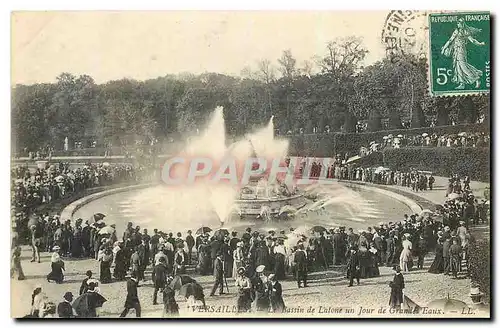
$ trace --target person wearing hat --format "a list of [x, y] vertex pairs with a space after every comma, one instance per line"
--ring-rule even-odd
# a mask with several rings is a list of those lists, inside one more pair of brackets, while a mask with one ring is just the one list
[[166, 279], [165, 286], [162, 291], [163, 295], [163, 305], [164, 303], [163, 317], [167, 317], [178, 316], [179, 314], [179, 307], [175, 299], [175, 290], [171, 288], [169, 284], [173, 280], [173, 276], [168, 276]]
[[333, 237], [332, 235], [333, 249], [334, 263], [335, 265], [339, 265], [345, 262], [346, 245], [346, 241], [343, 237], [339, 228], [338, 227], [334, 229]]
[[349, 283], [348, 287], [352, 287], [353, 285], [354, 279], [356, 279], [358, 286], [360, 282], [360, 261], [358, 252], [358, 248], [355, 244], [350, 247], [347, 262], [347, 278], [349, 279]]
[[140, 268], [141, 263], [141, 259], [139, 253], [139, 248], [137, 245], [134, 249], [134, 251], [130, 258], [131, 273], [138, 279], [139, 278], [141, 274], [140, 272], [141, 266]]
[[395, 274], [393, 280], [390, 284], [391, 289], [391, 293], [389, 303], [390, 308], [395, 308], [400, 309], [404, 301], [403, 296], [403, 290], [405, 287], [404, 278], [402, 274], [401, 273], [401, 268], [397, 266], [396, 266], [392, 269], [395, 270]]
[[238, 289], [237, 310], [239, 313], [244, 312], [248, 312], [251, 310], [252, 298], [252, 287], [251, 280], [247, 277], [246, 272], [244, 267], [237, 267], [237, 276], [235, 281], [235, 285]]
[[273, 313], [280, 313], [284, 312], [285, 308], [284, 299], [283, 301], [282, 292], [282, 287], [280, 283], [274, 274], [270, 274], [268, 278], [269, 282], [268, 288], [269, 292], [270, 307], [270, 311]]
[[269, 308], [268, 277], [264, 274], [265, 266], [260, 264], [256, 269], [256, 274], [252, 280], [252, 284], [254, 291], [255, 299], [254, 303], [254, 307], [255, 311], [260, 312], [268, 312]]
[[444, 269], [444, 275], [448, 275], [450, 271], [450, 253], [449, 251], [452, 244], [451, 237], [451, 235], [446, 235], [446, 230], [442, 237], [446, 240], [443, 243], [443, 249]]
[[89, 279], [91, 279], [93, 274], [92, 271], [88, 270], [86, 273], [86, 278], [82, 281], [81, 286], [79, 291], [79, 295], [86, 293], [89, 288], [88, 283]]
[[214, 261], [214, 276], [215, 280], [210, 296], [214, 296], [217, 289], [218, 287], [219, 291], [219, 295], [221, 295], [225, 294], [223, 290], [224, 286], [224, 267], [223, 254], [219, 252], [219, 254], [218, 252]]
[[183, 248], [178, 247], [174, 257], [174, 276], [184, 274], [185, 272], [185, 254]]
[[24, 280], [26, 279], [21, 265], [21, 247], [19, 246], [15, 246], [12, 253], [11, 264], [11, 269], [10, 274], [11, 278], [14, 278], [15, 273], [17, 272], [18, 278], [16, 279], [20, 280]]
[[452, 239], [452, 244], [449, 249], [450, 263], [450, 271], [451, 271], [454, 278], [457, 278], [457, 273], [461, 271], [462, 249], [460, 245], [459, 246], [457, 237]]
[[59, 250], [58, 246], [54, 246], [55, 251], [51, 257], [51, 271], [47, 276], [47, 282], [54, 281], [59, 284], [63, 282], [64, 278], [65, 265], [64, 261], [60, 258], [60, 256], [58, 252]]
[[244, 242], [240, 241], [236, 243], [236, 248], [233, 252], [233, 268], [232, 277], [236, 279], [239, 276], [238, 271], [243, 265], [244, 257], [243, 250]]
[[41, 285], [37, 285], [33, 291], [32, 295], [31, 296], [31, 309], [30, 313], [32, 317], [36, 318], [40, 317], [40, 308], [42, 307], [44, 298], [44, 294], [42, 293], [42, 289]]
[[304, 247], [303, 243], [299, 243], [298, 248], [294, 255], [294, 260], [296, 273], [296, 277], [298, 288], [302, 288], [301, 283], [303, 283], [303, 287], [307, 287], [307, 277], [308, 263], [307, 254], [304, 248]]
[[152, 280], [154, 284], [153, 302], [153, 306], [157, 304], [157, 292], [165, 288], [167, 279], [169, 273], [166, 264], [166, 259], [165, 257], [161, 257], [158, 264], [154, 266], [152, 273]]
[[275, 273], [277, 280], [281, 280], [286, 278], [286, 271], [287, 269], [286, 264], [288, 256], [289, 256], [287, 248], [284, 244], [284, 239], [282, 238], [278, 238], [277, 240], [277, 244], [274, 248], [275, 265], [274, 266], [274, 275]]
[[120, 317], [125, 317], [128, 313], [130, 309], [135, 309], [136, 317], [141, 317], [141, 307], [138, 295], [137, 286], [138, 288], [138, 278], [136, 274], [132, 273], [130, 278], [127, 282], [127, 294], [124, 306], [124, 309], [120, 315]]
[[118, 242], [114, 250], [114, 261], [115, 265], [114, 267], [113, 276], [116, 280], [120, 281], [124, 280], [127, 272], [128, 267], [127, 260], [126, 250], [124, 249], [123, 248], [123, 242]]
[[190, 230], [188, 230], [185, 238], [185, 242], [187, 246], [188, 251], [187, 252], [187, 263], [190, 264], [192, 263], [192, 252], [193, 248], [195, 245], [195, 241], [193, 236], [192, 235], [192, 231]]
[[70, 292], [66, 292], [63, 297], [63, 301], [58, 304], [57, 309], [57, 313], [59, 318], [71, 318], [75, 317], [71, 303], [73, 300], [73, 294]]
[[402, 268], [404, 272], [409, 272], [411, 267], [410, 262], [413, 262], [412, 251], [412, 244], [409, 238], [410, 238], [410, 234], [406, 233], [403, 235], [402, 242], [402, 252], [401, 250], [399, 261], [400, 259], [400, 268]]

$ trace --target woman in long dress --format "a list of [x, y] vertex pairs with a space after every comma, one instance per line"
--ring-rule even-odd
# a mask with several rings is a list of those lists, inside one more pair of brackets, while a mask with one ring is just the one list
[[409, 234], [405, 234], [402, 239], [402, 249], [400, 257], [400, 267], [403, 271], [404, 272], [409, 272], [409, 262], [412, 261], [412, 244], [410, 240], [409, 239]]
[[274, 249], [275, 256], [274, 273], [276, 275], [276, 279], [278, 280], [282, 280], [286, 278], [286, 266], [287, 254], [283, 239], [278, 239], [278, 244]]
[[238, 312], [248, 312], [251, 310], [252, 300], [252, 284], [250, 279], [246, 276], [244, 267], [240, 267], [236, 270], [238, 275], [236, 279], [235, 284], [238, 290], [237, 309]]
[[375, 248], [375, 244], [371, 242], [370, 246], [369, 253], [368, 253], [370, 257], [370, 267], [368, 275], [368, 277], [376, 277], [380, 276], [379, 265], [380, 259], [378, 250]]
[[44, 297], [41, 286], [37, 286], [34, 290], [32, 294], [32, 298], [30, 315], [34, 318], [38, 318], [40, 314], [40, 308], [42, 304]]
[[164, 311], [163, 316], [178, 316], [179, 314], [179, 307], [175, 299], [175, 291], [171, 288], [168, 286], [166, 286], [163, 291], [163, 295]]
[[390, 299], [389, 304], [391, 308], [401, 308], [401, 304], [402, 304], [404, 300], [403, 297], [403, 289], [405, 288], [404, 279], [403, 275], [401, 273], [401, 269], [398, 267], [395, 268], [396, 273], [395, 274], [392, 282], [390, 283], [391, 291]]
[[274, 274], [270, 274], [268, 278], [269, 280], [269, 289], [270, 307], [270, 311], [274, 313], [280, 313], [284, 312], [285, 308], [284, 299], [283, 301], [282, 292], [282, 287], [281, 285]]
[[444, 268], [443, 249], [443, 239], [439, 238], [436, 246], [435, 253], [435, 258], [428, 271], [430, 273], [436, 274], [440, 274], [444, 272]]
[[56, 252], [55, 251], [52, 255], [51, 260], [51, 267], [52, 271], [47, 275], [47, 282], [54, 281], [59, 284], [63, 282], [64, 278], [65, 265], [63, 261], [61, 260], [60, 255]]
[[241, 241], [236, 244], [236, 248], [233, 252], [233, 261], [232, 276], [235, 280], [238, 276], [238, 269], [243, 266], [244, 255], [243, 254], [243, 241], [242, 243]]
[[450, 57], [451, 55], [453, 62], [453, 71], [452, 82], [458, 85], [456, 89], [464, 89], [466, 84], [474, 84], [477, 89], [480, 85], [480, 79], [482, 75], [482, 71], [469, 64], [467, 58], [467, 45], [469, 42], [477, 46], [484, 46], [486, 43], [477, 41], [473, 36], [481, 31], [481, 29], [468, 26], [461, 17], [457, 23], [457, 27], [452, 34], [450, 38], [441, 49], [441, 54]]
[[111, 250], [112, 249], [107, 248], [104, 252], [100, 258], [100, 279], [101, 283], [105, 283], [103, 284], [109, 283], [112, 281], [111, 274], [111, 264], [113, 260], [113, 254]]

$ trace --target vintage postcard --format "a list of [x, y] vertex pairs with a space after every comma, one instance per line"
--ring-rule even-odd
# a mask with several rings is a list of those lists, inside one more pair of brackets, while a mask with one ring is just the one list
[[300, 11], [12, 12], [11, 159], [11, 317], [16, 318], [311, 318], [454, 318], [473, 319], [490, 318], [491, 283], [490, 240], [490, 111], [491, 57], [490, 14], [484, 11]]

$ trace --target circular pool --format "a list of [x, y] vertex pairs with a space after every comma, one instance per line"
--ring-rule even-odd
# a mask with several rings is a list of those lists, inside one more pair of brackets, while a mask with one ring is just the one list
[[[74, 219], [81, 218], [85, 221], [95, 213], [100, 212], [106, 214], [106, 222], [110, 224], [114, 223], [119, 233], [123, 232], [128, 222], [151, 231], [155, 228], [165, 232], [180, 232], [184, 234], [189, 229], [194, 231], [203, 225], [218, 229], [220, 223], [217, 213], [212, 209], [210, 204], [201, 194], [191, 193], [183, 194], [176, 189], [162, 185], [142, 189], [120, 192], [97, 199], [79, 208], [73, 215]], [[356, 230], [366, 228], [382, 222], [401, 220], [404, 214], [410, 214], [411, 210], [406, 204], [382, 193], [356, 186], [347, 186], [340, 184], [322, 186], [318, 193], [322, 200], [319, 205], [311, 201], [308, 205], [311, 210], [304, 211], [291, 220], [282, 221], [264, 222], [260, 220], [245, 220], [233, 219], [224, 223], [224, 227], [240, 231], [249, 226], [255, 229], [288, 229], [292, 227], [319, 225], [329, 228], [337, 226], [351, 227]]]

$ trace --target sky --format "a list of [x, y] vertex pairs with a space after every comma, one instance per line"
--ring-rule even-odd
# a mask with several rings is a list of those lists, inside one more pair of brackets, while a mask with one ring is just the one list
[[245, 66], [255, 68], [257, 60], [268, 59], [275, 63], [284, 49], [290, 49], [297, 60], [298, 65], [325, 51], [327, 42], [338, 37], [355, 36], [362, 37], [364, 46], [369, 50], [364, 64], [368, 65], [382, 58], [385, 53], [380, 39], [387, 11], [349, 12], [332, 11], [314, 12], [281, 11], [277, 12], [264, 11], [244, 12], [169, 12], [165, 11], [145, 12], [53, 12], [14, 12], [11, 17], [11, 82], [25, 84], [53, 82], [58, 74], [68, 72], [76, 75], [85, 74], [92, 76], [97, 83], [126, 78], [141, 80], [185, 72], [197, 73], [210, 72], [238, 75]]

